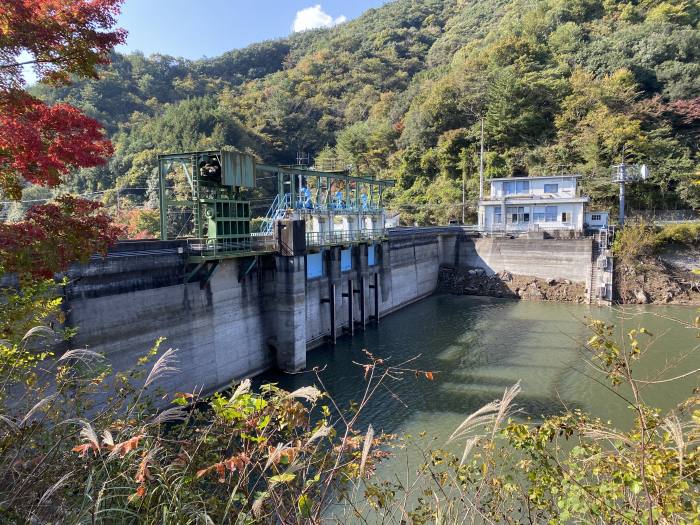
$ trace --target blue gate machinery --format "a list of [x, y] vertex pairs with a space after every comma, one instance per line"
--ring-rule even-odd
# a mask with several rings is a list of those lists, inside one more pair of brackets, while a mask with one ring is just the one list
[[[283, 243], [279, 233], [279, 225], [291, 221], [296, 223], [294, 230], [299, 233], [299, 224], [303, 224], [303, 252], [308, 248], [378, 241], [386, 238], [383, 196], [385, 188], [394, 185], [394, 181], [355, 176], [349, 169], [323, 171], [307, 166], [275, 166], [259, 164], [253, 156], [228, 147], [216, 150], [158, 155], [161, 240], [186, 239], [190, 262], [203, 262], [279, 251]], [[272, 204], [256, 232], [251, 226], [251, 202], [243, 197], [255, 188], [259, 173], [268, 174], [277, 179], [277, 192]]]

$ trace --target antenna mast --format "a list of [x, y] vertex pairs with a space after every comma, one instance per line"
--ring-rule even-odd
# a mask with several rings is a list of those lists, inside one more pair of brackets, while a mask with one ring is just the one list
[[619, 226], [623, 228], [625, 217], [625, 198], [626, 184], [629, 183], [642, 181], [647, 179], [649, 175], [649, 168], [645, 165], [629, 165], [624, 163], [612, 167], [612, 182], [619, 184]]

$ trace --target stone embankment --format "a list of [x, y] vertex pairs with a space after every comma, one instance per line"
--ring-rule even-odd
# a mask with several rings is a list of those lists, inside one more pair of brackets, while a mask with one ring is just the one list
[[529, 276], [519, 275], [504, 271], [497, 274], [489, 275], [483, 268], [473, 267], [465, 267], [455, 268], [442, 265], [439, 273], [438, 290], [443, 292], [462, 295], [471, 295], [488, 296], [541, 301], [555, 301], [579, 303], [586, 303], [586, 288], [584, 283], [577, 283], [564, 279], [541, 279]]
[[615, 267], [615, 296], [617, 301], [623, 304], [672, 304], [695, 305], [700, 304], [700, 276], [692, 272], [700, 263], [700, 252], [683, 250], [681, 251], [669, 251], [656, 256], [646, 256], [634, 261], [633, 264], [618, 262]]

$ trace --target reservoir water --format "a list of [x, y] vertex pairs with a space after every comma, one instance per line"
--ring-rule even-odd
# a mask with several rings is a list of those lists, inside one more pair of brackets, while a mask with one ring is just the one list
[[[599, 318], [616, 325], [621, 337], [631, 329], [643, 326], [655, 335], [654, 341], [635, 368], [638, 378], [665, 379], [700, 368], [699, 330], [684, 327], [671, 319], [691, 322], [697, 314], [697, 308], [654, 306], [634, 307], [621, 310], [556, 303], [519, 301], [466, 296], [434, 295], [382, 319], [379, 326], [371, 326], [352, 337], [341, 338], [335, 346], [325, 345], [310, 352], [307, 357], [308, 368], [318, 367], [322, 385], [339, 406], [347, 407], [351, 401], [360, 401], [365, 388], [364, 371], [357, 363], [366, 363], [365, 349], [395, 365], [415, 357], [407, 367], [435, 371], [433, 381], [408, 373], [400, 380], [388, 380], [376, 394], [362, 414], [362, 423], [390, 433], [416, 433], [425, 431], [439, 438], [447, 437], [467, 415], [487, 402], [500, 397], [506, 387], [521, 380], [522, 392], [515, 402], [522, 412], [535, 418], [577, 406], [623, 427], [632, 420], [624, 402], [586, 375], [593, 375], [601, 379], [586, 362], [589, 356], [583, 344], [592, 336], [586, 325], [586, 318]], [[688, 396], [700, 383], [697, 373], [675, 382], [648, 386], [642, 390], [648, 404], [668, 410]], [[275, 382], [287, 389], [318, 383], [313, 371], [294, 375], [268, 373], [257, 378], [261, 382]]]

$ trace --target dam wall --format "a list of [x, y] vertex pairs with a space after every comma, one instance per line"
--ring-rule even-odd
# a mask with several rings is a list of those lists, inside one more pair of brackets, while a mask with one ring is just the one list
[[65, 348], [88, 348], [104, 354], [116, 370], [131, 369], [161, 336], [167, 338], [161, 348], [177, 348], [178, 372], [163, 379], [160, 386], [169, 391], [192, 391], [196, 386], [208, 392], [225, 387], [235, 380], [253, 375], [275, 366], [292, 371], [304, 369], [307, 350], [329, 339], [353, 332], [404, 306], [429, 295], [436, 289], [440, 257], [437, 236], [413, 235], [375, 244], [328, 248], [316, 253], [323, 261], [323, 274], [310, 279], [306, 273], [307, 256], [288, 257], [269, 255], [220, 261], [205, 284], [201, 278], [185, 283], [190, 268], [176, 243], [166, 249], [148, 251], [118, 247], [106, 258], [73, 267], [69, 273], [70, 283], [65, 290], [64, 307], [68, 326], [77, 328], [77, 333]]
[[67, 325], [77, 328], [77, 333], [65, 348], [87, 348], [104, 354], [116, 370], [130, 370], [161, 336], [167, 338], [161, 348], [177, 348], [177, 372], [163, 379], [159, 385], [167, 391], [192, 391], [197, 387], [208, 393], [228, 386], [232, 381], [253, 375], [275, 366], [291, 372], [305, 368], [307, 349], [357, 331], [391, 313], [435, 292], [441, 265], [473, 265], [494, 273], [506, 270], [512, 273], [584, 282], [591, 271], [591, 240], [479, 239], [460, 233], [415, 232], [391, 235], [388, 241], [350, 246], [334, 246], [295, 256], [272, 254], [223, 260], [192, 269], [180, 243], [158, 243], [158, 250], [121, 242], [106, 258], [95, 258], [88, 264], [74, 266], [69, 273], [70, 284], [65, 288], [64, 305]]

